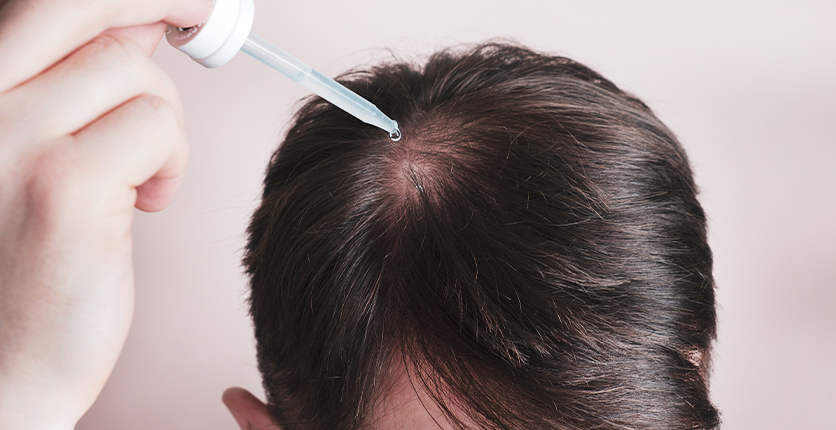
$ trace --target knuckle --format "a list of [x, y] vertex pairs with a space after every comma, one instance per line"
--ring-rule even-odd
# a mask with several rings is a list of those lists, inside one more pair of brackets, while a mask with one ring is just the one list
[[149, 101], [144, 104], [159, 110], [173, 109], [176, 117], [182, 122], [182, 106], [175, 86], [168, 75], [153, 62], [140, 47], [128, 38], [113, 35], [103, 34], [93, 41], [87, 46], [88, 52], [84, 53], [81, 61], [94, 65], [94, 79], [98, 79], [101, 85], [97, 85], [93, 91], [111, 91], [118, 86], [123, 94], [133, 94], [124, 100], [129, 102], [132, 96], [138, 98], [145, 94], [153, 94], [168, 100], [168, 108]]
[[131, 103], [145, 115], [147, 121], [156, 128], [169, 129], [180, 128], [179, 111], [167, 100], [161, 97], [150, 94], [144, 94], [135, 98]]
[[91, 47], [91, 61], [95, 62], [96, 68], [95, 75], [100, 79], [108, 81], [110, 85], [101, 85], [102, 92], [117, 85], [124, 88], [129, 87], [138, 100], [148, 94], [160, 96], [169, 101], [167, 106], [151, 101], [145, 100], [145, 104], [151, 109], [157, 111], [173, 110], [176, 117], [182, 122], [182, 108], [176, 88], [168, 76], [155, 64], [150, 59], [140, 47], [128, 39], [111, 35], [102, 35], [96, 39]]

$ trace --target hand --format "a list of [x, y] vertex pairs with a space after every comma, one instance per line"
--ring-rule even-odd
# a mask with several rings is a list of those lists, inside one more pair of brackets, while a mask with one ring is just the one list
[[133, 310], [134, 289], [131, 238], [133, 207], [149, 211], [162, 210], [171, 201], [185, 173], [187, 158], [181, 102], [172, 82], [149, 58], [164, 32], [166, 23], [187, 28], [206, 19], [212, 7], [206, 0], [0, 0], [0, 259], [0, 429], [44, 428], [70, 429], [94, 402], [116, 362], [129, 328]]

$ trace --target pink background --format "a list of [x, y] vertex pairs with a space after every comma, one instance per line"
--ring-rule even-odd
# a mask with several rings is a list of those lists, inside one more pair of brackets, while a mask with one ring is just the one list
[[[831, 389], [836, 385], [836, 282], [833, 278], [836, 255], [836, 24], [836, 2], [747, 1], [661, 2], [503, 0], [343, 1], [259, 1], [254, 31], [332, 77], [348, 68], [388, 57], [388, 49], [407, 59], [453, 44], [507, 36], [538, 49], [562, 54], [587, 64], [645, 100], [678, 135], [690, 153], [710, 221], [710, 241], [715, 253], [720, 311], [720, 337], [716, 349], [712, 394], [728, 429], [836, 429]], [[221, 392], [235, 384], [261, 395], [251, 332], [244, 302], [246, 282], [239, 264], [247, 220], [258, 200], [263, 169], [305, 90], [242, 54], [221, 69], [205, 70], [163, 43], [154, 57], [179, 86], [186, 109], [192, 152], [190, 175], [175, 203], [161, 214], [137, 213], [135, 226], [137, 289], [137, 310], [132, 331], [108, 386], [77, 429], [233, 429], [237, 427], [220, 402]]]

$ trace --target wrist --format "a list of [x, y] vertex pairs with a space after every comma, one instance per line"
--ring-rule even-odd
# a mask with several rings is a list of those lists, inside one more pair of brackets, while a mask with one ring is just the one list
[[[77, 422], [90, 406], [85, 407], [79, 399], [71, 395], [57, 393], [55, 387], [45, 387], [40, 384], [23, 382], [19, 377], [7, 377], [0, 371], [0, 429], [33, 430], [73, 430]], [[88, 397], [82, 393], [81, 398]]]

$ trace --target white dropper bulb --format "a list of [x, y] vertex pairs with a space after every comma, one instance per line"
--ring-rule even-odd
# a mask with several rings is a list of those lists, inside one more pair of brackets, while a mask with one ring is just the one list
[[401, 137], [397, 122], [389, 118], [371, 103], [332, 79], [327, 77], [291, 55], [250, 32], [254, 18], [254, 7], [253, 0], [215, 0], [213, 11], [208, 19], [197, 26], [184, 29], [169, 26], [166, 37], [171, 45], [187, 54], [198, 63], [210, 68], [221, 66], [233, 58], [238, 51], [243, 51], [307, 88], [316, 94], [366, 123], [373, 125], [389, 133], [391, 138], [396, 141]]

